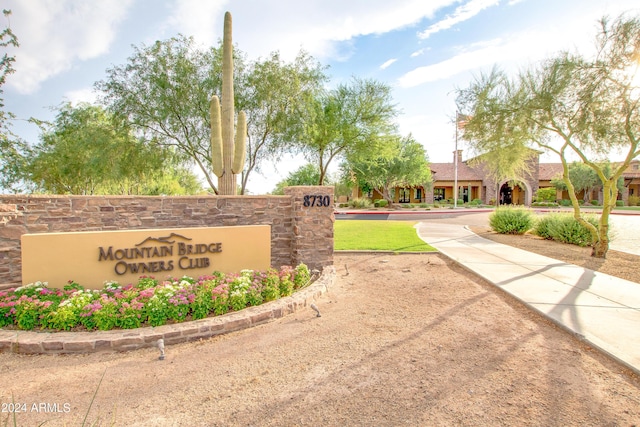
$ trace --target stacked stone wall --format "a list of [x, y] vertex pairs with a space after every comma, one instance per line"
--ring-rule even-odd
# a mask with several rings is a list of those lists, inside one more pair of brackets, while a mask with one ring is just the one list
[[[321, 269], [333, 263], [333, 187], [289, 187], [284, 196], [186, 196], [182, 197], [142, 196], [52, 196], [30, 195], [0, 195], [0, 284], [21, 284], [21, 256], [20, 237], [27, 233], [41, 233], [203, 227], [247, 225], [271, 225], [271, 265], [275, 267], [305, 263], [311, 268]], [[329, 206], [305, 206], [305, 197], [328, 196]]]

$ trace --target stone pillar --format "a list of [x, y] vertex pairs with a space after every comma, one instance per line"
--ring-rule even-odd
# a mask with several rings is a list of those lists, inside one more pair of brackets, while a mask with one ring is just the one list
[[293, 221], [292, 262], [294, 266], [304, 262], [310, 269], [321, 269], [325, 266], [333, 265], [333, 241], [334, 235], [333, 228], [335, 219], [334, 214], [334, 188], [330, 186], [295, 186], [284, 188], [284, 194], [293, 198], [292, 217]]

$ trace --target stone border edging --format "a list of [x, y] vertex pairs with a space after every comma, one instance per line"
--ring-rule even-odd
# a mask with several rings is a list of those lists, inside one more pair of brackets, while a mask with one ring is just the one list
[[82, 332], [39, 332], [15, 330], [0, 330], [0, 353], [5, 351], [23, 354], [83, 354], [104, 351], [126, 351], [157, 346], [158, 339], [163, 339], [166, 345], [195, 341], [245, 329], [269, 322], [295, 312], [310, 305], [316, 299], [328, 291], [330, 285], [334, 284], [336, 276], [335, 266], [326, 266], [318, 279], [309, 286], [289, 296], [257, 306], [219, 316], [185, 322], [153, 327], [104, 331]]

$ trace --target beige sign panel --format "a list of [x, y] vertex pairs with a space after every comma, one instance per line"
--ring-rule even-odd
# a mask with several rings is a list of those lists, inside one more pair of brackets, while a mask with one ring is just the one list
[[161, 280], [169, 277], [178, 278], [184, 276], [197, 277], [217, 271], [228, 273], [238, 272], [244, 269], [265, 270], [270, 267], [271, 253], [270, 225], [214, 227], [171, 229], [33, 234], [25, 234], [21, 236], [22, 256], [22, 283], [26, 284], [38, 281], [47, 282], [53, 287], [62, 287], [72, 279], [86, 288], [101, 289], [106, 281], [116, 281], [123, 285], [136, 282], [141, 275], [152, 276]]

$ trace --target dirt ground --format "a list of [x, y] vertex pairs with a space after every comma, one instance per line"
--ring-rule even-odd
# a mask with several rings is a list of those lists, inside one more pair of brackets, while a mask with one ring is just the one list
[[370, 254], [335, 254], [337, 281], [317, 302], [321, 318], [309, 308], [259, 327], [204, 341], [167, 347], [165, 360], [160, 361], [155, 348], [116, 354], [31, 356], [0, 353], [0, 426], [15, 424], [7, 411], [17, 407], [16, 425], [33, 426], [47, 420], [46, 426], [80, 426], [86, 414], [89, 424], [113, 426], [409, 426], [479, 425], [506, 426], [623, 426], [640, 425], [640, 380], [628, 371], [438, 254], [394, 255]]

